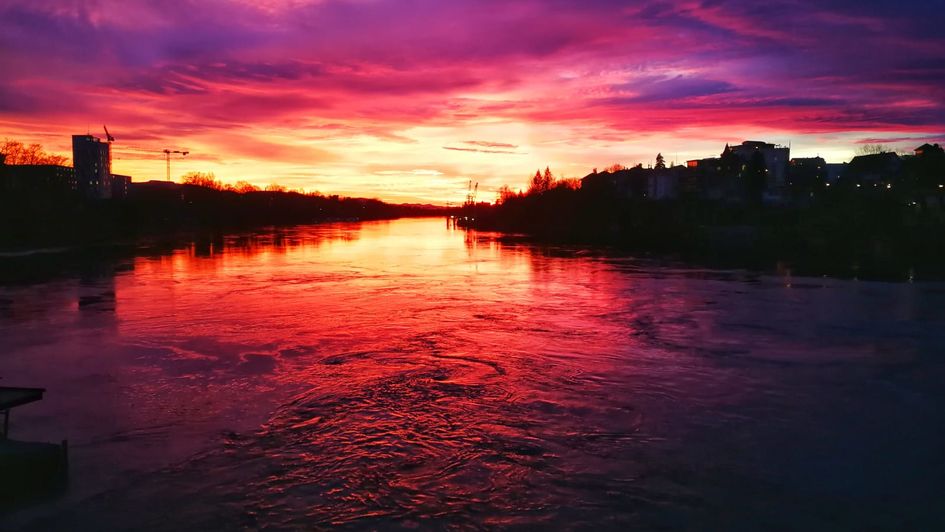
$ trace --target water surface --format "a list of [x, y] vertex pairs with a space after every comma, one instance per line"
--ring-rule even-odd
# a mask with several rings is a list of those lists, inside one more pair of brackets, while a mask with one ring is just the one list
[[47, 399], [14, 412], [13, 437], [70, 442], [72, 477], [65, 495], [0, 517], [11, 529], [84, 529], [381, 528], [531, 528], [535, 527], [681, 529], [931, 529], [945, 527], [945, 513], [939, 507], [945, 473], [945, 286], [933, 284], [879, 283], [709, 270], [594, 251], [510, 243], [495, 235], [451, 230], [439, 219], [309, 226], [203, 239], [170, 250], [141, 247], [129, 258], [86, 261], [39, 283], [0, 286], [0, 376], [4, 385], [46, 386]]

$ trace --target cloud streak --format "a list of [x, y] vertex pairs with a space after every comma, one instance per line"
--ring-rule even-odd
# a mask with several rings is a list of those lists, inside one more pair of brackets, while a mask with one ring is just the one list
[[506, 150], [488, 149], [476, 148], [458, 147], [444, 146], [443, 149], [447, 150], [463, 152], [483, 153], [494, 154], [501, 154], [522, 155], [524, 154], [513, 151]]

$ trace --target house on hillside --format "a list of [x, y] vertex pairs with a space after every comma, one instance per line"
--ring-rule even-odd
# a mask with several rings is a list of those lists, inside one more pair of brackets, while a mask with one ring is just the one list
[[934, 157], [939, 156], [937, 157], [945, 156], [945, 150], [938, 144], [933, 144], [926, 143], [914, 149], [914, 153], [916, 157], [924, 157], [929, 156]]
[[794, 158], [789, 161], [787, 183], [788, 187], [794, 194], [823, 186], [827, 182], [828, 170], [826, 161], [821, 157], [810, 157], [808, 158]]
[[841, 178], [847, 184], [869, 184], [888, 183], [894, 181], [899, 175], [902, 165], [902, 159], [895, 153], [889, 152], [874, 154], [855, 156], [846, 167]]
[[622, 199], [645, 198], [647, 191], [647, 170], [640, 166], [620, 170], [613, 172], [604, 171], [590, 174], [581, 179], [581, 189], [592, 193], [609, 195], [613, 197]]
[[767, 173], [766, 183], [768, 191], [777, 191], [786, 186], [788, 174], [788, 166], [790, 158], [790, 148], [760, 141], [744, 141], [741, 145], [730, 147], [731, 152], [743, 161], [744, 165], [750, 164], [756, 153], [760, 153], [763, 159]]
[[650, 200], [667, 200], [679, 198], [681, 187], [687, 168], [682, 166], [675, 166], [670, 168], [650, 169], [646, 170], [647, 186], [646, 198]]
[[608, 171], [592, 173], [581, 179], [581, 189], [593, 194], [608, 195], [617, 199], [658, 200], [676, 199], [680, 193], [681, 184], [687, 172], [687, 168], [680, 166], [669, 168], [644, 168], [639, 165], [632, 168], [609, 172]]
[[702, 199], [720, 200], [727, 196], [730, 188], [729, 180], [723, 179], [722, 162], [719, 157], [714, 157], [687, 161], [687, 177], [684, 183], [684, 187], [687, 191]]

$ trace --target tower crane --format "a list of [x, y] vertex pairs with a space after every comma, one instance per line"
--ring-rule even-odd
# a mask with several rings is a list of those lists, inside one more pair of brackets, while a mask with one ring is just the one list
[[109, 147], [108, 154], [108, 164], [109, 172], [111, 172], [112, 162], [112, 155], [111, 144], [116, 140], [109, 132], [106, 126], [103, 123], [103, 128], [105, 132], [106, 136], [106, 141]]
[[[185, 157], [190, 154], [190, 151], [184, 150], [178, 150], [169, 148], [161, 149], [155, 149], [143, 148], [135, 146], [123, 146], [122, 150], [126, 150], [135, 152], [153, 154], [162, 154], [165, 160], [166, 166], [166, 180], [171, 182], [170, 173], [170, 163], [172, 155], [178, 155]], [[114, 137], [109, 136], [107, 137], [114, 141]]]
[[474, 186], [472, 179], [469, 182], [469, 190], [467, 194], [466, 201], [466, 205], [475, 205], [476, 198], [478, 191], [478, 182], [476, 182]]
[[163, 152], [165, 154], [166, 166], [166, 180], [170, 183], [170, 166], [171, 154], [181, 154], [183, 158], [191, 152], [187, 151], [182, 151], [176, 150], [164, 149]]

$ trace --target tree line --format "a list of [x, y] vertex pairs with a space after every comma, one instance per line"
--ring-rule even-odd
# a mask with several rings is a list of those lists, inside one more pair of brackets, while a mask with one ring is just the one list
[[46, 152], [42, 146], [36, 143], [27, 145], [21, 142], [9, 139], [5, 139], [0, 145], [0, 154], [5, 164], [12, 165], [50, 165], [65, 166], [71, 160], [67, 157]]

